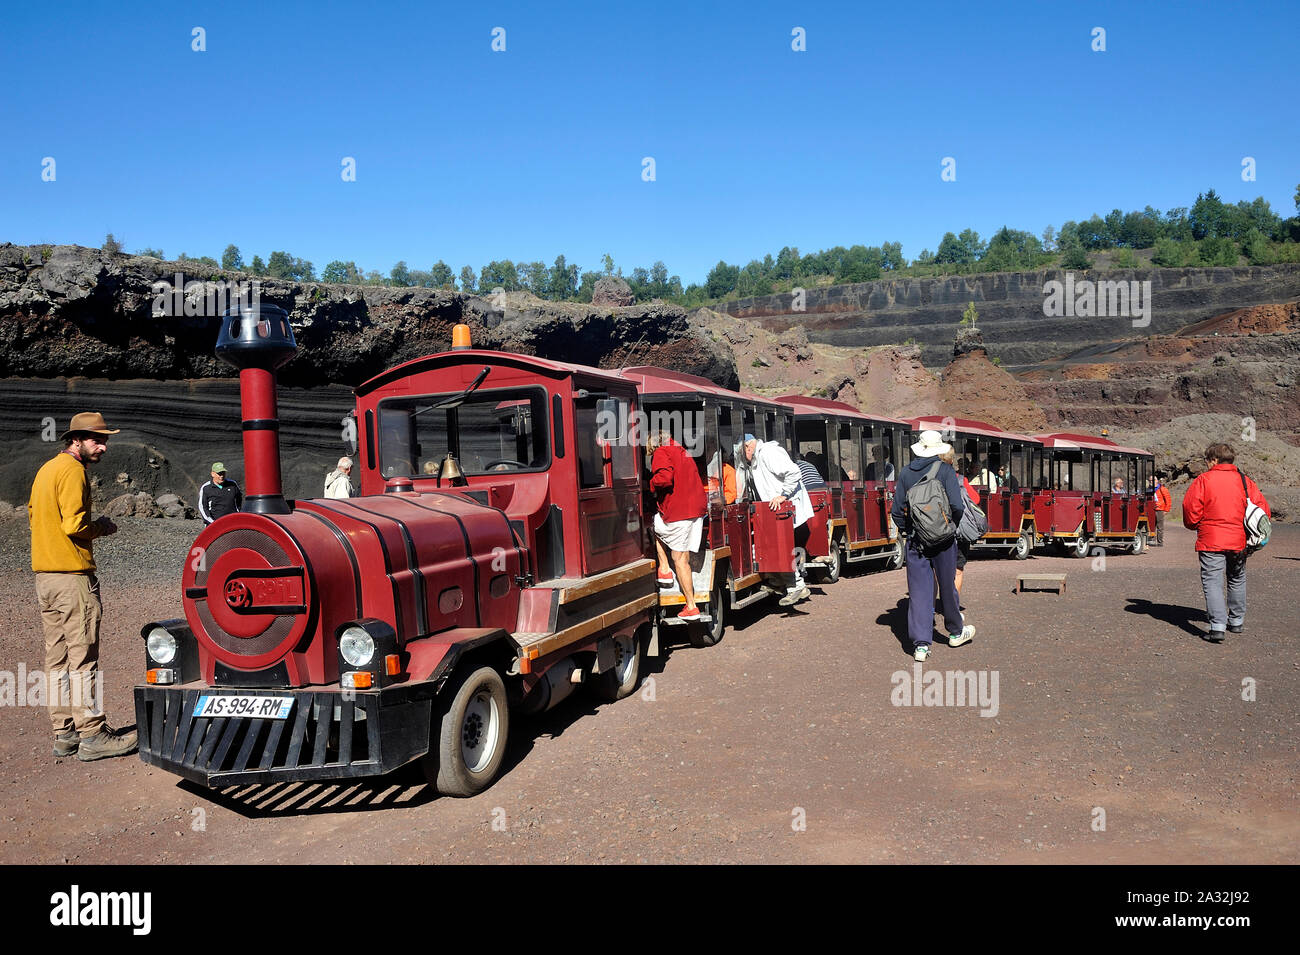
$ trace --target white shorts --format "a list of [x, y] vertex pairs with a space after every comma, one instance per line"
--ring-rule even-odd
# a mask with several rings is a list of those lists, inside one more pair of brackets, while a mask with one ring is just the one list
[[693, 553], [699, 549], [702, 537], [703, 517], [699, 518], [668, 523], [664, 521], [661, 514], [656, 514], [653, 525], [655, 532], [666, 548], [672, 551]]

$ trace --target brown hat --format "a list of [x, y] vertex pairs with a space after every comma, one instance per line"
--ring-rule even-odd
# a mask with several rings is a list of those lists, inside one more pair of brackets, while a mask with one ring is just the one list
[[105, 436], [119, 433], [119, 429], [109, 429], [101, 413], [97, 412], [85, 412], [72, 416], [69, 429], [60, 436], [60, 440], [66, 441], [75, 434], [82, 433], [92, 433]]

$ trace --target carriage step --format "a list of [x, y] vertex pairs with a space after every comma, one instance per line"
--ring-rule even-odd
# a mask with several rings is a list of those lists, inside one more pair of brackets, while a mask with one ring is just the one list
[[1016, 593], [1024, 592], [1025, 584], [1030, 583], [1047, 585], [1043, 589], [1055, 589], [1059, 595], [1064, 595], [1066, 586], [1066, 574], [1038, 573], [1040, 574], [1024, 574], [1018, 575]]
[[666, 615], [661, 617], [659, 622], [661, 626], [667, 625], [672, 626], [676, 625], [683, 626], [693, 623], [712, 623], [712, 615], [702, 610], [699, 616], [688, 620], [681, 619], [675, 615]]

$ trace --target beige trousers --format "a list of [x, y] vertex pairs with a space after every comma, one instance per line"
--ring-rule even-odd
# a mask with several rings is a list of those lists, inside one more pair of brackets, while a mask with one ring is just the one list
[[98, 675], [99, 637], [102, 610], [97, 577], [88, 573], [36, 573], [36, 586], [45, 638], [45, 663], [49, 712], [55, 734], [75, 729], [82, 739], [98, 734], [105, 723]]

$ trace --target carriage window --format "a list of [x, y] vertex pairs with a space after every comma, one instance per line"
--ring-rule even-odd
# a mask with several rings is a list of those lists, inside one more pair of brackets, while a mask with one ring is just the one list
[[575, 406], [575, 430], [578, 455], [580, 487], [584, 489], [604, 486], [603, 443], [612, 439], [612, 443], [617, 441], [617, 435], [600, 430], [601, 423], [595, 398], [579, 401]]
[[841, 424], [838, 429], [838, 446], [837, 461], [840, 473], [827, 476], [829, 480], [856, 481], [861, 479], [862, 475], [859, 448], [861, 437], [861, 429], [847, 424]]
[[384, 477], [437, 475], [441, 462], [449, 451], [456, 453], [464, 474], [539, 470], [549, 466], [546, 395], [542, 389], [477, 390], [455, 407], [437, 407], [439, 401], [454, 397], [450, 394], [407, 397], [382, 401], [379, 408], [380, 471]]

